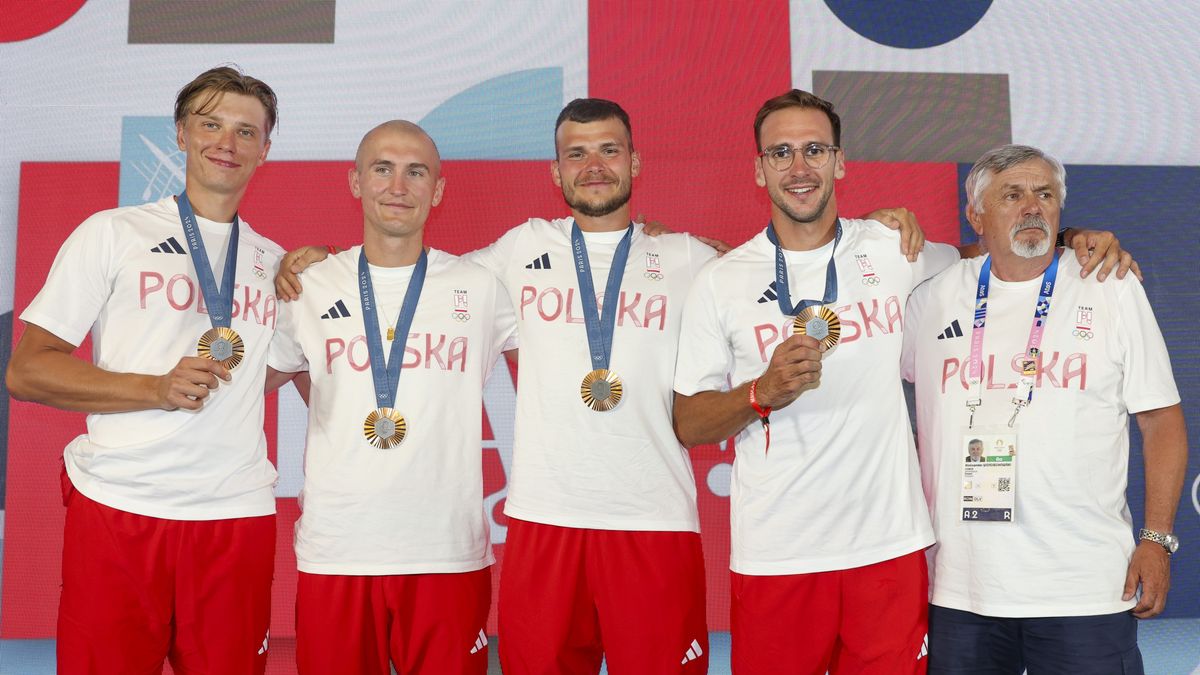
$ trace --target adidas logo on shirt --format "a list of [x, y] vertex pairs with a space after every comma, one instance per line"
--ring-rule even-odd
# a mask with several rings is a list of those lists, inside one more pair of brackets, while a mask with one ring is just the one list
[[540, 257], [536, 258], [529, 264], [524, 267], [527, 269], [552, 269], [548, 252], [542, 254]]
[[150, 249], [151, 252], [173, 254], [186, 254], [185, 250], [173, 236], [158, 245]]
[[925, 634], [923, 641], [918, 653], [916, 660], [920, 661], [919, 660], [928, 656], [928, 634]]
[[937, 336], [938, 340], [949, 339], [957, 337], [962, 337], [963, 333], [960, 326], [959, 322], [956, 318], [942, 333]]
[[476, 654], [488, 645], [488, 639], [483, 629], [480, 630], [473, 646], [469, 653], [472, 654]]
[[344, 303], [340, 298], [326, 313], [320, 316], [321, 319], [334, 319], [351, 317], [351, 315]]
[[776, 287], [776, 282], [773, 281], [762, 294], [762, 296], [756, 301], [760, 304], [764, 304], [770, 302], [775, 302], [778, 298]]
[[684, 657], [681, 661], [681, 665], [684, 665], [691, 661], [698, 659], [704, 653], [698, 641], [694, 639], [691, 644]]

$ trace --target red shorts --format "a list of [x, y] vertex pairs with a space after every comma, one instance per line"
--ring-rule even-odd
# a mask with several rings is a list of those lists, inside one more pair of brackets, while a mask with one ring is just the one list
[[661, 673], [706, 673], [708, 665], [704, 563], [699, 534], [686, 532], [612, 531], [561, 527], [510, 519], [500, 584], [499, 607], [500, 657], [505, 675], [590, 675], [599, 672], [602, 657], [607, 657], [609, 672], [653, 675]]
[[847, 570], [780, 576], [752, 576], [733, 573], [731, 628], [733, 673], [743, 675], [780, 672], [819, 675], [844, 675], [861, 673], [924, 674], [927, 662], [925, 644], [928, 621], [928, 579], [925, 553], [920, 550], [891, 560]]
[[488, 668], [488, 642], [485, 632], [491, 598], [491, 568], [462, 573], [371, 576], [346, 576], [299, 573], [296, 607], [298, 673], [305, 675], [390, 675], [389, 661], [395, 664], [396, 671], [407, 675], [486, 675]]
[[64, 502], [67, 506], [62, 567], [63, 581], [57, 628], [58, 673], [89, 674], [160, 673], [164, 659], [168, 659], [176, 673], [191, 675], [262, 675], [266, 666], [275, 544], [275, 516], [203, 521], [168, 520], [128, 513], [98, 503], [75, 491], [64, 475]]

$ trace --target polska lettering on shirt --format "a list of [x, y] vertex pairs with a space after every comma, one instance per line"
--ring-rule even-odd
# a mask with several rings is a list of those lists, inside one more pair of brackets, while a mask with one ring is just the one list
[[[570, 287], [563, 289], [551, 286], [540, 289], [531, 285], [526, 285], [521, 288], [520, 319], [525, 321], [527, 307], [531, 318], [536, 317], [547, 323], [558, 322], [584, 324], [582, 303], [577, 299], [577, 289]], [[621, 290], [616, 322], [617, 327], [628, 325], [639, 328], [650, 328], [664, 332], [667, 313], [667, 296], [662, 294], [644, 295], [640, 292]], [[603, 293], [597, 293], [598, 310], [603, 306]]]
[[[180, 312], [194, 311], [203, 315], [209, 314], [196, 281], [186, 274], [175, 274], [165, 281], [163, 274], [153, 271], [142, 271], [139, 280], [139, 309], [161, 309], [165, 307]], [[262, 326], [275, 327], [277, 308], [276, 296], [271, 292], [264, 293], [261, 289], [242, 284], [235, 284], [232, 305], [232, 318]]]
[[[901, 306], [898, 296], [892, 295], [881, 301], [873, 297], [869, 303], [861, 301], [851, 305], [844, 305], [833, 308], [840, 322], [842, 331], [839, 346], [862, 339], [886, 335], [900, 334], [903, 322]], [[765, 363], [769, 361], [776, 344], [792, 336], [793, 321], [790, 317], [780, 324], [768, 323], [756, 325], [753, 329], [761, 360]]]
[[[1087, 353], [1077, 352], [1064, 355], [1058, 351], [1048, 352], [1042, 351], [1036, 360], [1036, 369], [1035, 389], [1045, 386], [1056, 389], [1067, 389], [1073, 384], [1081, 391], [1087, 391]], [[983, 384], [986, 389], [1017, 389], [1022, 374], [1025, 357], [1024, 351], [1012, 355], [1010, 361], [1011, 381], [1002, 380], [1003, 374], [995, 372], [996, 354], [989, 354], [984, 360]], [[969, 359], [949, 357], [943, 360], [941, 383], [941, 392], [946, 394], [948, 381], [957, 380], [962, 391], [970, 391], [969, 374]]]
[[[419, 333], [409, 333], [405, 346], [401, 369], [418, 368], [465, 372], [470, 339], [466, 336], [449, 336], [445, 334]], [[355, 371], [369, 370], [370, 362], [365, 336], [360, 334], [347, 341], [343, 338], [333, 337], [325, 339], [326, 373], [332, 375], [335, 364], [345, 364]]]

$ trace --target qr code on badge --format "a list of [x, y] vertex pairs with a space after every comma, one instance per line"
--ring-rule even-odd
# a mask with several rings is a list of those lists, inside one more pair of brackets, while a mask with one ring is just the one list
[[1000, 477], [998, 480], [998, 491], [1003, 493], [1007, 492], [1011, 492], [1011, 479], [1008, 477]]

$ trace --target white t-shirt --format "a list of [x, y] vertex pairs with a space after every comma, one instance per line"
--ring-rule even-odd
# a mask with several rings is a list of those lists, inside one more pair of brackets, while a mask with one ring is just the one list
[[[278, 476], [267, 458], [263, 396], [266, 356], [275, 327], [277, 306], [272, 282], [283, 250], [241, 222], [232, 326], [245, 342], [244, 359], [232, 374], [232, 383], [220, 383], [197, 412], [152, 410], [87, 415], [87, 434], [75, 438], [64, 450], [65, 469], [76, 488], [90, 499], [127, 512], [168, 519], [205, 520], [266, 515], [276, 512], [272, 488]], [[108, 371], [160, 375], [169, 372], [183, 356], [196, 356], [198, 338], [211, 327], [174, 199], [169, 197], [154, 203], [99, 212], [82, 223], [62, 245], [43, 288], [19, 318], [78, 346], [91, 331], [94, 363]], [[231, 226], [197, 218], [220, 287]]]
[[[684, 233], [650, 237], [636, 224], [619, 297], [610, 367], [624, 382], [623, 398], [616, 409], [599, 413], [585, 406], [580, 396], [581, 381], [592, 368], [571, 244], [571, 219], [532, 220], [509, 231], [495, 244], [467, 256], [499, 275], [516, 309], [521, 343], [514, 453], [505, 513], [523, 520], [568, 527], [637, 531], [699, 531], [695, 481], [687, 451], [679, 444], [672, 429], [672, 382], [683, 300], [699, 267], [716, 255], [714, 250]], [[585, 234], [596, 294], [602, 297], [621, 232]]]
[[[307, 269], [301, 299], [282, 305], [276, 339], [271, 348], [270, 366], [284, 372], [308, 370], [312, 381], [305, 458], [305, 478], [295, 539], [298, 570], [312, 574], [367, 575], [468, 572], [493, 563], [488, 524], [484, 511], [481, 456], [483, 384], [516, 328], [511, 306], [492, 273], [449, 254], [430, 249], [425, 282], [406, 344], [394, 408], [405, 417], [408, 433], [399, 447], [376, 449], [363, 436], [364, 418], [377, 407], [358, 288], [359, 245]], [[385, 356], [392, 347], [385, 334], [395, 323], [415, 266], [388, 268], [370, 267]]]
[[[902, 324], [901, 309], [914, 286], [957, 260], [957, 250], [942, 244], [928, 244], [915, 263], [909, 263], [900, 252], [898, 233], [875, 221], [841, 220], [844, 235], [836, 250], [837, 300], [831, 304], [841, 323], [841, 342], [823, 356], [820, 385], [771, 415], [771, 444], [767, 454], [763, 426], [755, 421], [737, 434], [731, 491], [732, 571], [749, 575], [780, 575], [847, 569], [891, 559], [929, 545], [934, 539], [921, 493], [912, 435], [899, 375]], [[706, 267], [699, 276], [686, 304], [674, 390], [685, 395], [737, 386], [763, 374], [777, 345], [791, 335], [792, 318], [779, 309], [775, 284], [776, 250], [763, 232]], [[812, 252], [785, 251], [792, 302], [823, 296], [833, 242]]]
[[[1166, 348], [1141, 284], [1131, 275], [1123, 280], [1081, 280], [1074, 255], [1062, 255], [1041, 347], [1043, 356], [1032, 401], [1018, 416], [1014, 523], [961, 522], [962, 446], [969, 414], [966, 407], [974, 301], [983, 257], [961, 262], [913, 293], [907, 309], [903, 366], [904, 377], [915, 382], [922, 477], [938, 542], [931, 550], [932, 603], [989, 616], [1026, 617], [1105, 614], [1127, 610], [1136, 603], [1121, 600], [1126, 571], [1135, 544], [1125, 497], [1128, 465], [1128, 414], [1179, 403]], [[974, 425], [1006, 425], [1013, 412], [1012, 396], [1029, 333], [1041, 278], [1008, 284], [992, 274], [983, 346], [984, 388]]]

